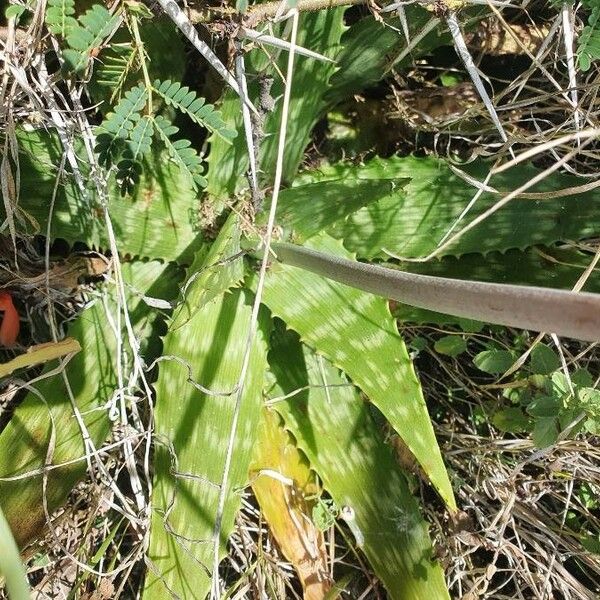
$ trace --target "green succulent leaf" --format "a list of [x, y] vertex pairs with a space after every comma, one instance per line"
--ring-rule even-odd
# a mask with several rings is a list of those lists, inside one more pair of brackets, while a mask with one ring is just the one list
[[400, 23], [398, 18], [386, 19], [390, 27], [382, 27], [380, 20], [369, 15], [357, 21], [347, 30], [342, 38], [342, 49], [337, 57], [338, 69], [331, 79], [331, 84], [326, 96], [327, 105], [332, 106], [373, 85], [380, 81], [396, 66], [404, 64], [426, 54], [435, 48], [446, 44], [451, 40], [448, 33], [443, 34], [439, 26], [434, 26], [426, 36], [421, 35], [422, 29], [435, 19], [433, 14], [420, 5], [408, 5], [404, 7], [409, 27], [410, 38], [420, 36], [420, 40], [410, 52], [406, 50], [406, 39], [399, 33]]
[[595, 535], [586, 535], [581, 539], [581, 543], [584, 548], [589, 552], [600, 556], [600, 534]]
[[[326, 180], [360, 181], [364, 179], [395, 179], [410, 178], [409, 182], [379, 201], [371, 203], [333, 226], [330, 231], [333, 236], [344, 241], [345, 248], [363, 258], [389, 258], [390, 253], [404, 257], [423, 257], [435, 250], [450, 228], [474, 196], [475, 188], [452, 170], [448, 162], [432, 157], [419, 158], [410, 156], [373, 160], [364, 165], [338, 164], [303, 173], [295, 180], [294, 187]], [[580, 185], [580, 179], [569, 175], [555, 174], [547, 177], [530, 191], [542, 194], [539, 199], [516, 198], [463, 236], [443, 252], [441, 256], [460, 256], [467, 253], [485, 254], [489, 252], [522, 249], [537, 244], [549, 244], [560, 240], [579, 239], [594, 235], [595, 209], [595, 191], [587, 192], [566, 198], [545, 195]], [[483, 193], [467, 216], [469, 222], [497, 203], [501, 197], [539, 174], [539, 170], [529, 165], [519, 165], [508, 172], [493, 176], [489, 184], [498, 190], [499, 194]], [[463, 167], [470, 176], [482, 181], [489, 170], [489, 164], [478, 161]]]
[[405, 600], [431, 598], [438, 600], [449, 598], [441, 568], [432, 560], [432, 548], [425, 523], [398, 464], [394, 458], [368, 408], [349, 381], [327, 360], [300, 343], [298, 336], [280, 326], [274, 330], [269, 357], [274, 383], [268, 394], [276, 411], [283, 417], [285, 426], [293, 435], [335, 502], [336, 511], [321, 507], [323, 527], [330, 523], [342, 509], [352, 509], [355, 519], [349, 524], [355, 540], [364, 552], [393, 599]]
[[[240, 376], [252, 311], [250, 295], [238, 289], [207, 301], [183, 326], [169, 331], [164, 341], [164, 355], [173, 358], [162, 362], [156, 387], [155, 427], [158, 443], [155, 454], [153, 512], [148, 555], [151, 565], [146, 578], [144, 600], [162, 599], [170, 593], [182, 598], [204, 599], [210, 588], [213, 554], [212, 538], [236, 398], [236, 387]], [[260, 331], [255, 337], [240, 406], [239, 423], [235, 437], [220, 537], [220, 554], [224, 553], [228, 535], [233, 526], [235, 514], [241, 502], [240, 490], [247, 484], [251, 451], [256, 441], [266, 360], [266, 344]], [[204, 393], [194, 382], [213, 392]], [[205, 282], [199, 279], [193, 285], [202, 286]]]
[[[448, 506], [455, 508], [453, 493], [414, 369], [385, 300], [293, 267], [278, 265], [267, 277], [262, 301], [290, 327], [299, 333], [304, 342], [330, 360], [345, 372], [383, 414], [404, 441]], [[323, 235], [313, 237], [307, 245], [334, 254], [347, 255], [339, 243]]]
[[[44, 501], [51, 513], [64, 502], [75, 484], [85, 475], [87, 468], [86, 455], [90, 448], [85, 446], [78, 422], [73, 413], [74, 404], [87, 429], [89, 440], [96, 448], [104, 442], [111, 428], [107, 404], [111, 399], [118, 384], [116, 360], [117, 354], [117, 338], [107, 323], [105, 310], [118, 311], [116, 298], [108, 297], [106, 308], [101, 301], [94, 303], [75, 320], [69, 329], [69, 335], [79, 341], [82, 350], [72, 358], [64, 368], [64, 379], [59, 373], [44, 379], [34, 385], [36, 392], [30, 392], [19, 406], [0, 436], [0, 505], [21, 548], [44, 533], [45, 520]], [[172, 267], [155, 262], [122, 264], [123, 277], [132, 289], [152, 297], [170, 298], [175, 287], [170, 282], [177, 281], [177, 274]], [[133, 327], [140, 339], [144, 340], [157, 335], [153, 325], [157, 315], [138, 297], [132, 294], [128, 300]], [[48, 374], [57, 366], [51, 363], [44, 371]], [[44, 491], [42, 472], [46, 472], [46, 488]], [[17, 478], [28, 472], [30, 476]], [[43, 470], [50, 465], [54, 467], [50, 470]], [[69, 388], [73, 395], [71, 405]], [[146, 358], [153, 359], [150, 352]]]
[[[484, 255], [472, 253], [456, 257], [450, 256], [424, 263], [406, 262], [402, 263], [402, 269], [409, 272], [460, 279], [549, 287], [557, 289], [572, 289], [589, 264], [591, 255], [577, 250], [553, 247], [541, 249], [534, 247], [524, 251], [512, 250], [503, 253], [495, 252]], [[451, 324], [466, 325], [464, 321], [452, 316], [398, 304], [393, 313], [404, 321], [444, 325]], [[589, 274], [584, 289], [589, 292], [600, 292], [600, 270], [596, 269]]]
[[[340, 179], [320, 182], [289, 188], [281, 191], [277, 209], [277, 223], [290, 231], [296, 243], [304, 241], [347, 217], [363, 207], [381, 200], [394, 194], [401, 194], [403, 185], [407, 184], [409, 179], [393, 180], [382, 179], [364, 180]], [[266, 219], [266, 210], [263, 218]]]
[[8, 523], [0, 507], [0, 574], [3, 578], [6, 591], [9, 595], [11, 600], [30, 600], [31, 594], [28, 581], [18, 548], [15, 541]]
[[183, 290], [183, 299], [173, 320], [171, 326], [173, 332], [191, 319], [195, 312], [199, 310], [208, 302], [241, 282], [244, 276], [244, 263], [240, 245], [241, 231], [239, 214], [232, 212], [222, 227], [217, 238], [211, 245], [207, 253], [201, 252], [197, 253], [192, 264], [188, 270], [188, 278]]
[[[324, 97], [329, 88], [329, 80], [338, 69], [335, 63], [324, 62], [296, 55], [292, 83], [292, 99], [289, 112], [283, 170], [283, 181], [288, 184], [292, 182], [301, 163], [312, 131], [325, 109]], [[303, 14], [301, 18], [301, 27], [298, 33], [297, 43], [330, 58], [335, 58], [340, 48], [340, 39], [346, 28], [344, 24], [344, 8], [331, 8], [325, 11]], [[276, 100], [275, 107], [266, 120], [264, 130], [266, 135], [261, 145], [260, 165], [268, 181], [272, 181], [275, 171], [277, 148], [282, 112], [283, 83], [274, 70], [263, 58], [255, 56], [256, 69], [259, 73], [273, 76], [275, 80], [269, 95]], [[282, 54], [278, 61], [278, 66], [284, 73], [287, 66], [287, 54]]]
[[[125, 254], [188, 263], [193, 259], [195, 250], [203, 245], [203, 237], [198, 234], [197, 220], [194, 210], [197, 205], [197, 196], [187, 175], [181, 172], [178, 166], [169, 160], [165, 152], [153, 151], [142, 159], [143, 169], [139, 184], [128, 201], [122, 200], [117, 185], [110, 185], [111, 194], [109, 211], [113, 224], [118, 247]], [[71, 178], [67, 178], [63, 185], [59, 185], [53, 212], [47, 210], [56, 188], [57, 167], [62, 161], [62, 148], [57, 136], [42, 131], [28, 132], [19, 131], [17, 135], [21, 152], [20, 157], [22, 177], [18, 214], [25, 232], [30, 235], [48, 231], [48, 218], [52, 218], [49, 231], [52, 239], [61, 238], [72, 244], [79, 241], [96, 248], [108, 248], [109, 242], [103, 215], [103, 208], [96, 200], [94, 188], [90, 189], [88, 197], [84, 197]], [[4, 207], [0, 205], [0, 218], [4, 219]], [[75, 147], [78, 155], [84, 156], [79, 145]], [[82, 159], [81, 164], [86, 176], [85, 163]]]
[[[336, 70], [336, 65], [296, 55], [292, 85], [292, 99], [289, 112], [283, 172], [284, 183], [291, 183], [303, 158], [312, 130], [325, 109], [324, 96], [327, 91], [329, 79]], [[277, 70], [272, 63], [272, 59], [267, 53], [253, 52], [247, 57], [246, 64], [250, 100], [256, 105], [263, 105], [267, 112], [263, 129], [266, 137], [262, 140], [259, 159], [260, 167], [266, 180], [271, 182], [274, 173], [282, 109], [283, 83], [279, 74], [287, 69], [287, 54], [281, 54], [277, 61]], [[239, 135], [232, 145], [216, 135], [212, 135], [210, 140], [211, 150], [208, 160], [208, 193], [219, 201], [226, 198], [247, 184], [244, 175], [248, 168], [248, 161], [245, 135]], [[344, 8], [332, 8], [325, 11], [303, 14], [296, 43], [333, 59], [339, 48], [340, 39], [345, 27], [343, 22]], [[225, 95], [222, 107], [222, 118], [230, 130], [243, 131], [239, 96], [232, 93]], [[275, 82], [268, 90], [269, 77]], [[275, 109], [269, 110], [271, 103]]]

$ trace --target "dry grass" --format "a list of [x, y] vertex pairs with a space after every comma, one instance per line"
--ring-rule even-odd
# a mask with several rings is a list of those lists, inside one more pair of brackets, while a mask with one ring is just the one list
[[[438, 552], [446, 570], [447, 579], [454, 597], [466, 599], [537, 599], [593, 600], [600, 591], [600, 556], [584, 549], [580, 540], [589, 532], [600, 532], [598, 496], [600, 489], [600, 454], [595, 437], [586, 434], [562, 441], [547, 449], [536, 449], [529, 438], [500, 432], [490, 424], [491, 410], [511, 403], [501, 398], [502, 387], [490, 385], [491, 377], [475, 373], [471, 363], [474, 353], [468, 352], [455, 359], [428, 352], [416, 360], [426, 396], [435, 407], [436, 432], [445, 458], [456, 485], [459, 516], [451, 521], [429, 509], [429, 519], [435, 526]], [[577, 355], [593, 373], [598, 371], [598, 357], [587, 345], [573, 344], [565, 349], [570, 359]], [[428, 328], [416, 328], [410, 333], [427, 337], [431, 344], [443, 334]], [[510, 348], [514, 346], [514, 339], [506, 331], [493, 335], [494, 340]], [[569, 360], [569, 370], [575, 370], [581, 363]], [[466, 336], [472, 340], [468, 348], [477, 347], [476, 336]]]
[[[455, 598], [591, 600], [600, 595], [600, 556], [581, 550], [581, 530], [600, 531], [599, 507], [584, 500], [587, 488], [596, 496], [600, 493], [600, 454], [595, 439], [583, 436], [561, 442], [545, 453], [536, 452], [529, 440], [501, 434], [477, 418], [483, 402], [498, 401], [498, 393], [473, 380], [470, 368], [461, 362], [429, 357], [419, 370], [427, 398], [435, 410], [437, 431], [447, 462], [456, 477], [461, 518], [452, 524], [435, 508], [427, 509], [450, 586]], [[95, 473], [74, 490], [66, 507], [52, 517], [51, 534], [28, 551], [28, 564], [35, 598], [60, 598], [78, 588], [81, 599], [137, 598], [142, 575], [144, 540], [122, 515], [115, 494], [115, 484], [126, 498], [134, 498], [121, 452], [105, 451], [104, 462], [111, 480]], [[4, 227], [16, 245], [2, 250], [0, 282], [18, 281], [24, 292], [39, 291], [39, 307], [30, 312], [34, 332], [36, 315], [47, 312], [48, 289], [64, 295], [51, 297], [60, 323], [65, 317], [61, 304], [72, 310], [78, 303], [61, 288], [30, 282], [48, 269], [49, 254], [36, 256], [35, 264], [45, 263], [42, 269], [30, 274], [25, 267], [32, 262], [32, 251], [16, 240], [24, 217], [18, 210], [18, 155], [13, 134], [15, 124], [58, 129], [63, 133], [67, 167], [77, 176], [77, 164], [69, 154], [71, 125], [81, 129], [84, 119], [78, 109], [82, 89], [58, 87], [40, 59], [50, 39], [42, 37], [41, 2], [28, 31], [0, 30], [3, 73], [0, 91], [0, 130], [3, 134], [2, 193], [8, 217]], [[496, 107], [516, 154], [567, 134], [600, 126], [599, 66], [578, 77], [576, 107], [569, 86], [569, 73], [563, 62], [564, 48], [560, 16], [539, 19], [534, 6], [497, 13], [490, 23], [531, 61], [514, 77], [492, 76]], [[225, 581], [237, 583], [231, 598], [300, 598], [295, 574], [276, 549], [251, 497], [246, 497], [221, 573]], [[447, 119], [430, 122], [430, 133], [423, 124], [405, 121], [403, 145], [448, 156], [484, 155], [501, 161], [511, 157], [509, 145], [501, 144], [485, 110], [471, 94], [459, 90], [465, 109]], [[382, 598], [386, 597], [341, 529], [326, 532], [334, 573], [352, 572], [350, 598]], [[562, 168], [581, 177], [582, 184], [598, 179], [598, 148], [595, 142], [575, 153]], [[398, 74], [399, 83], [430, 88], [442, 69], [420, 60], [410, 72]], [[537, 160], [546, 167], [578, 149], [574, 139], [544, 152]], [[381, 105], [390, 118], [396, 118], [408, 95], [389, 89], [391, 101]], [[494, 52], [474, 39], [470, 42], [477, 65]], [[125, 424], [116, 424], [113, 440], [122, 439]], [[113, 534], [113, 540], [98, 556], [98, 545]], [[417, 329], [411, 333], [432, 337], [429, 329]], [[11, 248], [22, 254], [15, 268]], [[577, 30], [583, 24], [575, 17]]]

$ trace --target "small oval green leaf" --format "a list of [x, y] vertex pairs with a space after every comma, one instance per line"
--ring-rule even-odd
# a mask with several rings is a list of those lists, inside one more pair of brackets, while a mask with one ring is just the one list
[[410, 341], [409, 345], [411, 349], [419, 351], [419, 352], [424, 350], [427, 347], [428, 343], [427, 339], [423, 337], [419, 336], [417, 336]]
[[582, 408], [591, 415], [596, 416], [596, 415], [600, 416], [600, 390], [593, 388], [584, 388], [579, 391], [579, 400]]
[[520, 408], [516, 407], [508, 407], [495, 413], [492, 418], [492, 422], [495, 427], [501, 431], [512, 433], [518, 433], [530, 430], [530, 421]]
[[581, 539], [581, 543], [584, 548], [589, 552], [595, 554], [600, 555], [600, 535], [586, 535]]
[[557, 417], [561, 408], [561, 404], [557, 397], [547, 396], [539, 396], [532, 401], [527, 407], [527, 413], [535, 417]]
[[434, 345], [435, 352], [453, 357], [457, 356], [465, 351], [467, 347], [467, 343], [461, 336], [455, 335], [447, 335], [436, 341]]
[[511, 367], [514, 362], [515, 358], [512, 352], [501, 350], [488, 350], [481, 352], [474, 357], [473, 362], [478, 369], [486, 373], [493, 374], [499, 374], [503, 373]]
[[551, 374], [560, 367], [560, 360], [556, 352], [546, 345], [540, 343], [534, 347], [531, 354], [530, 365], [532, 372], [536, 374], [547, 375]]
[[5, 15], [7, 19], [13, 18], [18, 19], [25, 11], [27, 7], [20, 5], [10, 5], [5, 11]]
[[580, 368], [571, 374], [571, 380], [574, 385], [582, 387], [593, 387], [593, 380], [592, 376], [586, 368]]
[[550, 446], [555, 443], [558, 437], [558, 431], [557, 422], [554, 417], [547, 417], [536, 419], [532, 435], [533, 442], [537, 448], [544, 448]]

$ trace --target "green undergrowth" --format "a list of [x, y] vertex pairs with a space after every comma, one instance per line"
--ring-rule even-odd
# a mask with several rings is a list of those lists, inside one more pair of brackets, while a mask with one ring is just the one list
[[[463, 360], [480, 385], [493, 385], [528, 348], [529, 336], [505, 344], [507, 329], [407, 307], [271, 259], [262, 288], [256, 249], [266, 226], [275, 167], [287, 53], [247, 46], [245, 55], [250, 100], [259, 110], [259, 182], [265, 202], [251, 207], [247, 176], [248, 162], [239, 96], [189, 76], [197, 67], [169, 18], [153, 19], [148, 8], [136, 2], [118, 2], [109, 9], [96, 4], [84, 10], [69, 0], [50, 0], [44, 17], [58, 50], [60, 90], [83, 84], [93, 104], [93, 130], [70, 129], [73, 154], [65, 159], [65, 138], [49, 128], [21, 124], [1, 141], [18, 145], [18, 154], [7, 156], [6, 165], [19, 168], [18, 191], [6, 197], [0, 212], [25, 240], [39, 235], [105, 252], [116, 244], [132, 329], [127, 332], [124, 308], [117, 293], [118, 269], [88, 295], [89, 302], [68, 328], [83, 348], [57, 375], [49, 364], [0, 434], [0, 505], [21, 546], [44, 535], [47, 514], [60, 507], [115, 433], [115, 401], [125, 417], [137, 416], [153, 435], [149, 490], [149, 531], [141, 598], [199, 598], [228, 593], [218, 571], [252, 478], [251, 467], [266, 410], [275, 411], [318, 482], [320, 493], [337, 507], [330, 524], [344, 517], [360, 562], [364, 559], [394, 600], [446, 599], [450, 597], [422, 507], [406, 470], [389, 441], [398, 438], [410, 454], [424, 491], [447, 516], [456, 514], [461, 482], [448, 472], [413, 359], [421, 352], [434, 352], [445, 361]], [[592, 257], [575, 243], [596, 235], [595, 192], [564, 195], [579, 184], [579, 178], [556, 172], [495, 212], [500, 199], [541, 172], [528, 163], [492, 177], [457, 229], [490, 211], [490, 215], [426, 263], [406, 261], [434, 252], [476, 193], [471, 180], [484, 181], [492, 163], [479, 158], [461, 166], [433, 156], [377, 157], [358, 162], [305, 161], [307, 147], [317, 140], [315, 128], [335, 106], [449, 43], [448, 33], [437, 25], [407, 54], [396, 16], [383, 23], [367, 14], [347, 25], [344, 7], [301, 15], [297, 43], [335, 60], [328, 62], [297, 56], [274, 237], [352, 260], [391, 263], [413, 273], [571, 289]], [[541, 342], [512, 375], [495, 402], [483, 402], [480, 417], [507, 435], [528, 435], [540, 449], [576, 432], [599, 433], [600, 404], [591, 368], [565, 369], [559, 352]], [[421, 6], [406, 6], [413, 36], [435, 17]], [[151, 365], [152, 398], [139, 383], [128, 387], [126, 374]], [[405, 329], [417, 325], [443, 327], [441, 335], [405, 342]], [[600, 284], [594, 270], [584, 288], [595, 293]], [[286, 472], [275, 473], [276, 480], [291, 489]], [[464, 13], [464, 27], [474, 26], [476, 14]], [[250, 567], [238, 579], [255, 583]], [[274, 34], [285, 35], [286, 25], [275, 25]]]

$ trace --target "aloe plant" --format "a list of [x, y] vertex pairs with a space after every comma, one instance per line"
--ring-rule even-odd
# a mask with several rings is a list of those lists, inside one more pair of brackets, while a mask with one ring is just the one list
[[[108, 179], [109, 199], [91, 184], [85, 194], [69, 179], [56, 187], [56, 168], [62, 157], [61, 138], [49, 132], [19, 130], [15, 138], [21, 146], [21, 192], [18, 206], [23, 236], [49, 232], [50, 237], [105, 248], [113, 243], [130, 264], [123, 267], [134, 338], [144, 341], [146, 363], [157, 365], [152, 426], [154, 430], [153, 478], [144, 598], [202, 598], [226, 593], [218, 572], [243, 494], [277, 449], [264, 452], [266, 421], [276, 412], [287, 435], [270, 437], [295, 446], [296, 464], [305, 461], [344, 516], [355, 546], [363, 552], [392, 599], [448, 598], [441, 567], [435, 560], [427, 523], [374, 413], [380, 415], [414, 455], [426, 482], [436, 490], [449, 512], [456, 512], [455, 482], [446, 470], [419, 382], [388, 299], [435, 312], [591, 340], [600, 338], [599, 295], [443, 277], [444, 263], [401, 265], [390, 256], [419, 257], [434, 250], [472, 195], [472, 187], [443, 161], [432, 157], [376, 158], [359, 165], [341, 162], [298, 171], [313, 128], [331, 104], [382, 78], [392, 65], [406, 61], [403, 41], [369, 17], [346, 29], [341, 8], [304, 16], [297, 41], [322, 55], [339, 58], [338, 65], [300, 56], [291, 85], [311, 91], [292, 101], [287, 152], [282, 170], [284, 183], [276, 213], [280, 239], [269, 247], [271, 262], [262, 290], [255, 260], [265, 255], [256, 231], [265, 225], [270, 198], [250, 224], [243, 199], [231, 209], [232, 199], [244, 189], [248, 159], [241, 129], [240, 86], [223, 73], [236, 92], [225, 93], [220, 112], [179, 81], [162, 78], [150, 83], [146, 72], [132, 83], [133, 63], [121, 61], [112, 81], [122, 92], [96, 131], [95, 160]], [[69, 329], [83, 349], [64, 369], [64, 380], [42, 379], [0, 434], [0, 503], [21, 547], [42, 534], [48, 509], [58, 508], [85, 473], [84, 455], [107, 439], [112, 426], [107, 405], [120, 379], [114, 360], [121, 341], [104, 329], [103, 308], [98, 302], [83, 312]], [[443, 251], [461, 276], [470, 265], [467, 253], [498, 253], [593, 235], [593, 196], [583, 193], [567, 202], [558, 194], [542, 202], [517, 199]], [[114, 16], [103, 29], [95, 18], [74, 18], [73, 2], [51, 2], [46, 16], [51, 32], [70, 43], [80, 70], [88, 67], [88, 45], [113, 34]], [[532, 166], [520, 166], [491, 180], [473, 213], [480, 216], [505, 192], [539, 172]], [[257, 153], [265, 188], [275, 170], [280, 105], [264, 116], [264, 138]], [[170, 122], [174, 110], [209, 131], [207, 173], [201, 156]], [[424, 32], [416, 52], [424, 52], [449, 39], [422, 7], [406, 7], [415, 14], [410, 27]], [[179, 8], [161, 0], [161, 6], [198, 49], [204, 47]], [[253, 82], [272, 74], [273, 61], [253, 52], [246, 63]], [[574, 188], [572, 177], [552, 174], [530, 192], [540, 194]], [[90, 437], [85, 447], [72, 416], [82, 411]], [[78, 41], [68, 35], [88, 22], [97, 36]], [[252, 107], [267, 103], [264, 92], [251, 82], [249, 93]], [[490, 169], [485, 161], [476, 161], [464, 168], [473, 179]], [[176, 306], [165, 322], [149, 298], [162, 298], [161, 311]], [[112, 290], [106, 304], [115, 313], [123, 308]], [[114, 224], [114, 233], [98, 217], [106, 209]], [[83, 173], [93, 184], [95, 171], [82, 160]], [[524, 274], [520, 283], [539, 282], [539, 273]], [[74, 150], [83, 160], [86, 145], [78, 138]], [[90, 89], [107, 85], [107, 69]], [[270, 92], [276, 99], [284, 88], [279, 80]], [[120, 52], [115, 45], [101, 51], [114, 58]], [[45, 474], [50, 449], [56, 467]], [[496, 272], [503, 277], [510, 269], [500, 261]], [[152, 142], [153, 133], [164, 145], [161, 151]], [[382, 51], [395, 36], [389, 57]], [[46, 206], [53, 199], [52, 220]], [[198, 192], [207, 188], [199, 206]]]
[[[266, 307], [300, 334], [304, 346], [320, 353], [348, 375], [381, 411], [420, 461], [424, 471], [451, 509], [455, 507], [452, 488], [436, 445], [418, 384], [401, 340], [383, 300], [377, 300], [362, 292], [352, 292], [344, 285], [328, 283], [327, 278], [371, 292], [438, 311], [498, 322], [499, 294], [506, 298], [510, 314], [507, 324], [560, 331], [569, 324], [564, 317], [565, 307], [581, 305], [583, 310], [595, 314], [590, 308], [597, 305], [597, 297], [511, 286], [497, 286], [407, 274], [389, 267], [356, 262], [341, 244], [352, 236], [336, 241], [323, 232], [330, 231], [339, 237], [349, 219], [379, 202], [389, 204], [410, 201], [414, 194], [412, 180], [406, 171], [398, 171], [396, 159], [387, 164], [380, 161], [377, 166], [385, 174], [404, 175], [395, 179], [376, 179], [368, 169], [363, 180], [359, 170], [353, 186], [348, 179], [332, 179], [299, 184], [283, 194], [280, 208], [281, 222], [292, 239], [303, 240], [307, 247], [278, 243], [272, 248], [282, 267], [272, 266], [263, 300]], [[206, 339], [208, 324], [230, 327], [218, 314], [236, 323], [242, 309], [244, 293], [227, 291], [242, 285], [251, 263], [244, 262], [239, 223], [232, 216], [208, 252], [205, 244], [199, 244], [187, 277], [189, 282], [183, 289], [182, 301], [166, 339], [165, 354], [177, 358], [159, 364], [160, 371], [156, 415], [160, 447], [174, 448], [179, 461], [176, 472], [196, 474], [199, 494], [206, 494], [217, 485], [223, 455], [218, 459], [216, 447], [204, 457], [192, 452], [188, 464], [187, 453], [192, 449], [189, 435], [170, 437], [171, 433], [192, 425], [202, 431], [202, 419], [209, 414], [203, 407], [210, 398], [194, 387], [193, 381], [212, 389], [216, 385], [202, 378], [203, 369], [195, 345], [192, 354], [185, 355], [191, 339]], [[210, 589], [212, 556], [210, 544], [214, 524], [210, 518], [192, 537], [202, 541], [202, 546], [187, 546], [177, 524], [195, 523], [200, 517], [198, 505], [172, 501], [184, 490], [173, 476], [170, 455], [161, 450], [156, 455], [156, 485], [153, 504], [155, 508], [149, 557], [153, 568], [147, 582], [147, 597], [161, 596], [166, 588], [176, 590], [185, 597], [200, 597]], [[331, 495], [357, 510], [357, 527], [368, 537], [369, 526], [364, 522], [360, 507], [363, 500], [352, 499], [331, 474], [332, 460], [300, 443]], [[230, 376], [217, 387], [232, 393], [237, 368], [230, 360], [236, 346], [239, 350], [246, 321], [240, 321], [238, 332], [230, 338], [231, 348], [214, 347], [215, 355], [206, 354], [207, 365], [218, 356], [230, 357], [222, 366]], [[236, 471], [226, 506], [223, 535], [231, 529], [237, 500], [235, 489], [248, 483], [248, 471]], [[190, 232], [188, 240], [179, 235], [175, 247], [157, 246], [158, 256], [185, 261], [195, 242]], [[205, 548], [189, 564], [204, 564], [193, 584], [189, 582], [190, 567], [174, 570], [169, 565], [178, 555], [189, 557], [194, 547]], [[376, 571], [392, 592], [395, 586], [389, 575], [395, 568], [389, 559], [379, 565], [376, 548], [364, 547]], [[18, 483], [4, 482], [3, 504], [9, 516], [17, 514], [10, 508], [10, 498], [19, 498], [24, 494], [22, 481]], [[126, 229], [118, 230], [119, 243], [132, 248], [138, 243], [139, 227], [131, 217]], [[419, 543], [426, 549], [425, 527], [415, 504], [405, 499], [409, 522], [419, 523]], [[536, 319], [543, 315], [545, 321], [521, 320], [520, 312], [533, 306], [523, 299], [546, 303], [547, 310], [534, 310]], [[304, 434], [282, 405], [276, 407], [299, 442]], [[173, 215], [185, 219], [185, 194], [179, 193], [170, 206]], [[190, 407], [198, 406], [198, 416], [183, 408], [186, 404], [161, 401], [163, 397], [184, 397], [190, 393]], [[75, 480], [63, 478], [54, 496], [59, 503]], [[432, 563], [430, 576], [422, 584], [439, 588], [439, 573]], [[74, 230], [74, 223], [64, 225], [59, 220], [52, 231], [58, 236]], [[382, 499], [369, 509], [381, 517], [389, 511]], [[520, 241], [498, 238], [497, 249], [521, 245]], [[169, 205], [153, 205], [158, 220], [166, 218]], [[250, 389], [253, 406], [258, 406], [261, 384]], [[565, 332], [586, 337], [596, 335], [592, 329], [570, 330]], [[16, 443], [8, 429], [0, 437], [0, 445]], [[328, 202], [308, 204], [304, 199], [321, 193]], [[214, 513], [214, 502], [208, 494], [202, 514]], [[110, 365], [112, 359], [109, 352], [102, 359], [98, 353], [94, 358], [97, 364]], [[243, 412], [243, 436], [248, 444], [249, 422]], [[46, 158], [38, 153], [36, 165], [41, 177]], [[107, 433], [109, 424], [106, 420], [99, 430], [98, 443]], [[404, 572], [406, 555], [398, 555], [397, 568]], [[389, 397], [385, 389], [390, 385], [398, 391], [398, 397]], [[99, 392], [90, 389], [86, 403], [97, 397]], [[43, 523], [43, 513], [32, 533], [28, 534], [28, 540]], [[518, 211], [534, 210], [530, 204], [517, 206]], [[272, 333], [272, 353], [278, 346], [277, 337]], [[198, 458], [211, 464], [212, 475]], [[33, 507], [41, 500], [34, 494], [31, 501]], [[49, 479], [51, 489], [58, 485], [58, 480]], [[334, 429], [323, 429], [323, 436], [331, 435]], [[14, 473], [14, 469], [3, 469], [3, 476]], [[417, 585], [415, 598], [425, 592]], [[77, 192], [66, 190], [75, 202]], [[347, 196], [354, 189], [356, 193], [348, 203]], [[86, 238], [80, 233], [68, 233], [73, 237]], [[246, 285], [253, 289], [254, 281], [251, 277]], [[369, 437], [381, 435], [371, 428]], [[83, 476], [82, 464], [75, 477]], [[228, 417], [224, 416], [223, 426], [226, 431]], [[451, 195], [447, 199], [449, 206], [455, 199]], [[88, 240], [102, 239], [100, 233]], [[244, 245], [252, 247], [254, 241], [248, 240]], [[222, 540], [219, 544], [219, 556], [223, 551]], [[410, 578], [404, 580], [411, 590]], [[75, 456], [81, 451], [74, 446]], [[457, 181], [454, 189], [462, 189]], [[178, 234], [186, 231], [179, 226]]]

